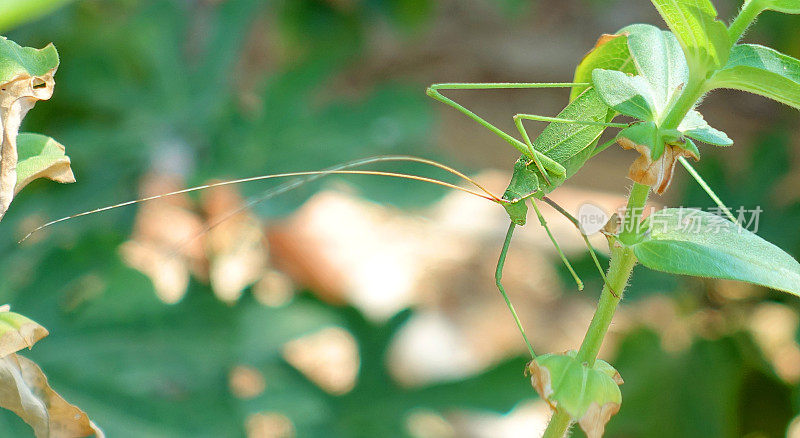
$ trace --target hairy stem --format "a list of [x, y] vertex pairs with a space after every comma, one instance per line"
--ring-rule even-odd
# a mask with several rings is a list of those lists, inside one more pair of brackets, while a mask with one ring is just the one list
[[759, 14], [763, 11], [763, 7], [760, 1], [754, 0], [745, 0], [741, 10], [729, 27], [728, 33], [731, 43], [735, 44], [742, 36], [747, 29], [753, 22]]
[[663, 130], [676, 129], [689, 111], [693, 108], [697, 101], [702, 97], [706, 83], [705, 78], [698, 78], [691, 76], [683, 91], [678, 99], [664, 116], [659, 125]]
[[[636, 263], [636, 259], [631, 248], [624, 246], [613, 246], [609, 270], [607, 276], [607, 281], [602, 290], [598, 306], [578, 353], [577, 358], [591, 366], [594, 362], [610, 325], [617, 306]], [[638, 231], [639, 219], [649, 196], [650, 186], [635, 183], [629, 196], [625, 224], [620, 236], [634, 236]], [[563, 437], [571, 422], [569, 414], [557, 408], [542, 438], [559, 438]], [[617, 292], [616, 297], [611, 288]]]

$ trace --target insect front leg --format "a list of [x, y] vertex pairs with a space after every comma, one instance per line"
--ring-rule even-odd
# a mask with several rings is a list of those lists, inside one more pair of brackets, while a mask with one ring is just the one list
[[[458, 110], [500, 137], [517, 149], [524, 155], [533, 161], [533, 148], [520, 141], [487, 121], [459, 103], [441, 94], [439, 90], [476, 90], [499, 89], [524, 89], [547, 88], [570, 88], [589, 85], [585, 83], [443, 83], [430, 85], [426, 92], [429, 96]], [[558, 167], [552, 165], [559, 165], [556, 162], [542, 155], [542, 157], [537, 157], [542, 165], [547, 168], [545, 164], [549, 159], [550, 170], [558, 174]]]
[[531, 203], [540, 223], [545, 230], [560, 257], [575, 281], [579, 290], [583, 290], [584, 284], [575, 271], [558, 244], [548, 226], [543, 216], [537, 206], [533, 198], [531, 198]]
[[624, 128], [628, 126], [627, 124], [619, 123], [604, 122], [568, 119], [557, 117], [551, 117], [529, 114], [516, 114], [513, 118], [516, 126], [523, 138], [531, 153], [532, 159], [535, 164], [544, 177], [548, 185], [550, 184], [544, 169], [546, 169], [559, 176], [564, 176], [566, 172], [563, 166], [538, 151], [534, 148], [529, 136], [523, 124], [523, 120], [529, 120], [552, 123], [575, 124], [591, 126], [599, 126], [617, 128]]

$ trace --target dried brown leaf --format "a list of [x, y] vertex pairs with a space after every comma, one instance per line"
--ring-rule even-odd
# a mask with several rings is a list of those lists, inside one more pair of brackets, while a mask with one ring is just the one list
[[588, 438], [601, 438], [604, 433], [605, 426], [613, 415], [614, 415], [620, 410], [620, 404], [609, 402], [601, 406], [597, 403], [592, 403], [589, 407], [584, 415], [578, 422], [580, 426], [586, 434]]
[[49, 386], [47, 378], [39, 366], [32, 361], [16, 354], [11, 354], [0, 359], [0, 406], [14, 412], [33, 428], [37, 438], [69, 438], [95, 436], [100, 438], [104, 436], [101, 430], [91, 422], [86, 413], [66, 401]]
[[663, 194], [668, 189], [673, 177], [673, 172], [678, 158], [682, 156], [692, 158], [697, 161], [700, 158], [692, 152], [679, 146], [667, 144], [662, 155], [656, 160], [652, 160], [650, 148], [644, 145], [640, 145], [633, 142], [626, 138], [620, 137], [617, 142], [625, 149], [633, 149], [641, 154], [630, 167], [628, 177], [632, 180], [648, 186], [654, 187], [654, 191], [659, 194]]
[[530, 375], [532, 387], [533, 387], [544, 401], [548, 403], [552, 409], [556, 409], [556, 403], [550, 398], [554, 391], [553, 390], [549, 370], [545, 367], [539, 366], [535, 360], [530, 362], [529, 362], [526, 368], [526, 373]]
[[220, 187], [206, 193], [203, 200], [203, 205], [208, 217], [208, 223], [211, 228], [205, 238], [205, 245], [209, 262], [209, 281], [213, 290], [219, 299], [228, 302], [236, 301], [241, 295], [244, 289], [259, 280], [265, 274], [268, 259], [264, 236], [261, 229], [261, 221], [247, 210], [242, 208], [243, 202], [236, 190], [230, 187]]
[[9, 311], [10, 307], [7, 305], [0, 307], [0, 358], [16, 352], [24, 348], [31, 348], [34, 343], [48, 335], [49, 333], [45, 328], [34, 321], [22, 315], [15, 313]]
[[[121, 254], [128, 265], [142, 272], [150, 278], [160, 299], [168, 303], [175, 303], [183, 297], [188, 287], [190, 272], [203, 278], [206, 274], [205, 259], [201, 240], [195, 238], [203, 232], [203, 223], [198, 214], [191, 210], [190, 198], [183, 196], [174, 196], [169, 198], [158, 199], [142, 206], [137, 215], [132, 238], [120, 247]], [[152, 175], [143, 182], [142, 196], [147, 196], [153, 193], [160, 193], [172, 191], [181, 187], [180, 182], [168, 176], [162, 175]]]
[[41, 76], [20, 76], [11, 81], [0, 85], [0, 134], [2, 138], [0, 144], [0, 219], [3, 217], [15, 195], [15, 188], [17, 184], [17, 165], [18, 161], [17, 140], [18, 131], [23, 118], [34, 105], [36, 101], [49, 99], [53, 94], [55, 68]]

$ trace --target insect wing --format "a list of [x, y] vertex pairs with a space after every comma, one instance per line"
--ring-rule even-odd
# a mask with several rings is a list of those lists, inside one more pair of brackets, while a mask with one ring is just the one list
[[[592, 154], [597, 141], [606, 127], [601, 126], [552, 122], [545, 128], [541, 134], [533, 143], [534, 148], [566, 167], [566, 179], [578, 171]], [[568, 105], [557, 117], [565, 119], [598, 122], [607, 122], [613, 114], [593, 88], [589, 88]], [[546, 188], [548, 192], [558, 186], [563, 181], [552, 181], [551, 187]]]

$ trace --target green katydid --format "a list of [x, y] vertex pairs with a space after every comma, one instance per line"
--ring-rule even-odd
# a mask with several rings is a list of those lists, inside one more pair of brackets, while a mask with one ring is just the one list
[[[536, 199], [545, 201], [574, 224], [578, 229], [602, 278], [606, 281], [605, 274], [594, 249], [581, 229], [578, 220], [546, 196], [579, 170], [587, 160], [604, 149], [617, 138], [598, 147], [598, 141], [605, 128], [627, 128], [628, 124], [610, 122], [615, 114], [601, 99], [589, 83], [456, 83], [452, 84], [434, 84], [428, 88], [428, 95], [455, 108], [499, 136], [520, 151], [522, 155], [515, 163], [511, 181], [502, 199], [505, 208], [511, 220], [499, 258], [495, 278], [497, 287], [503, 296], [533, 356], [533, 350], [528, 342], [521, 324], [502, 284], [502, 272], [510, 242], [516, 226], [526, 224], [528, 200], [559, 255], [581, 290], [582, 283], [553, 236], [536, 203]], [[441, 94], [438, 90], [476, 90], [522, 88], [570, 88], [586, 87], [556, 118], [526, 114], [516, 114], [513, 119], [524, 141], [517, 139], [501, 130], [462, 105]], [[550, 123], [536, 139], [531, 140], [523, 124], [523, 120], [541, 121]]]
[[[709, 126], [698, 112], [691, 110], [677, 129], [660, 129], [661, 113], [670, 100], [678, 97], [687, 81], [688, 69], [673, 34], [648, 25], [632, 25], [621, 30], [618, 35], [601, 37], [596, 46], [579, 65], [573, 83], [466, 83], [434, 84], [428, 88], [428, 95], [456, 109], [479, 123], [518, 149], [522, 155], [515, 165], [511, 182], [502, 199], [511, 221], [496, 270], [496, 283], [524, 337], [524, 332], [501, 282], [503, 265], [515, 226], [525, 224], [527, 212], [526, 199], [530, 199], [533, 208], [560, 256], [581, 287], [580, 281], [550, 232], [536, 204], [536, 199], [544, 200], [581, 229], [576, 219], [546, 196], [581, 168], [587, 160], [615, 142], [630, 148], [636, 147], [648, 160], [638, 160], [631, 169], [632, 179], [637, 180], [633, 172], [638, 165], [640, 173], [658, 173], [658, 178], [648, 175], [653, 181], [639, 181], [647, 185], [656, 185], [656, 192], [661, 193], [668, 187], [675, 161], [680, 161], [727, 216], [735, 221], [727, 208], [683, 156], [700, 157], [692, 139], [720, 146], [728, 146], [733, 142], [723, 133]], [[455, 101], [441, 94], [438, 90], [467, 90], [549, 88], [572, 88], [571, 102], [556, 118], [522, 114], [514, 115], [514, 121], [524, 142], [511, 136]], [[550, 122], [539, 137], [532, 142], [523, 125], [522, 120]], [[598, 146], [599, 137], [607, 127], [622, 129], [610, 142]], [[594, 251], [585, 234], [580, 232], [604, 281], [608, 283]], [[612, 119], [620, 113], [638, 119], [630, 124], [612, 123]], [[673, 161], [660, 168], [651, 164], [665, 154], [665, 147]]]

